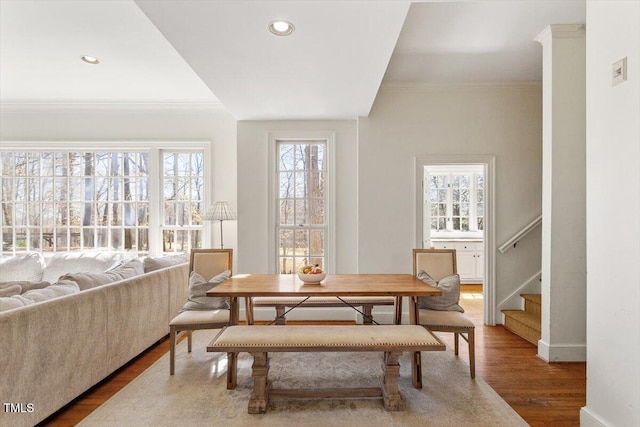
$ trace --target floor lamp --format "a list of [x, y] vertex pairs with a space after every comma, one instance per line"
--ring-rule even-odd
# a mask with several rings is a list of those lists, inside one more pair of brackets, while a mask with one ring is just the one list
[[214, 203], [205, 214], [204, 219], [208, 221], [213, 221], [217, 220], [220, 221], [220, 244], [221, 250], [223, 247], [223, 220], [236, 220], [236, 212], [232, 208], [228, 202], [224, 201], [219, 201]]

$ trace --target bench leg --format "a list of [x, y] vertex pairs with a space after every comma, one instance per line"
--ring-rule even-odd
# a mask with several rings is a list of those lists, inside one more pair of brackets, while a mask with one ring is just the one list
[[255, 353], [251, 353], [254, 359], [252, 367], [252, 375], [254, 384], [249, 401], [248, 408], [248, 414], [258, 414], [265, 413], [267, 409], [269, 401], [270, 384], [268, 380], [269, 360], [268, 353], [264, 352], [257, 352]]
[[365, 304], [362, 308], [363, 308], [363, 324], [368, 325], [373, 325], [372, 310], [373, 305], [369, 304]]
[[400, 394], [399, 395], [398, 380], [400, 373], [400, 366], [398, 360], [402, 352], [385, 352], [384, 359], [384, 363], [382, 367], [384, 375], [383, 379], [382, 390], [384, 404], [386, 411], [398, 411], [402, 409], [404, 405]]
[[236, 388], [237, 383], [237, 361], [238, 353], [227, 353], [227, 389], [231, 390]]
[[276, 319], [275, 324], [278, 325], [286, 325], [285, 310], [286, 307], [279, 305], [277, 306], [276, 307]]

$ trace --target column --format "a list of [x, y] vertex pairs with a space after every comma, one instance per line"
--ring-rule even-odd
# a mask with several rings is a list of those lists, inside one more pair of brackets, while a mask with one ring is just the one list
[[543, 140], [542, 247], [542, 332], [538, 347], [538, 354], [543, 360], [551, 362], [586, 360], [586, 129], [585, 30], [583, 25], [550, 25], [535, 39], [543, 46]]

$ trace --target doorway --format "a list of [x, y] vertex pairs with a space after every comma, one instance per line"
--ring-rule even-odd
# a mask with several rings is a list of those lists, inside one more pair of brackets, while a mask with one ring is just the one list
[[483, 312], [484, 324], [495, 325], [495, 304], [494, 229], [494, 156], [451, 156], [449, 157], [416, 157], [416, 247], [456, 249], [458, 268], [462, 284], [482, 284]]

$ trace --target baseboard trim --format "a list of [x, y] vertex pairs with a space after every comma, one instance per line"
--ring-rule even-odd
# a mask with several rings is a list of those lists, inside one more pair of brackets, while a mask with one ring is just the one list
[[598, 418], [591, 412], [587, 406], [581, 408], [580, 413], [580, 427], [607, 427], [607, 425]]
[[538, 340], [538, 357], [548, 363], [551, 362], [586, 362], [586, 344], [557, 344], [551, 345], [542, 340]]

